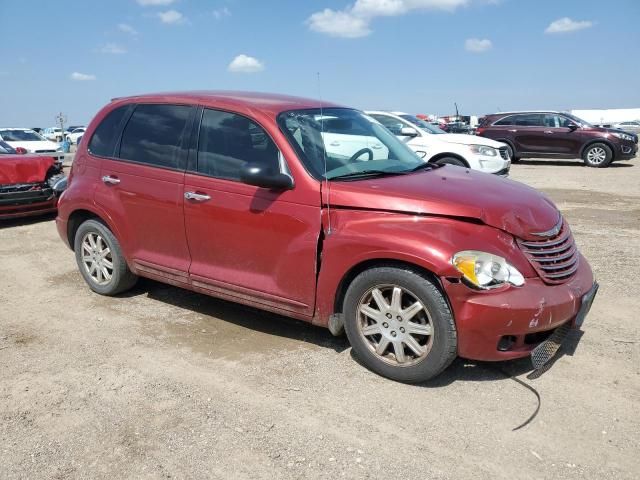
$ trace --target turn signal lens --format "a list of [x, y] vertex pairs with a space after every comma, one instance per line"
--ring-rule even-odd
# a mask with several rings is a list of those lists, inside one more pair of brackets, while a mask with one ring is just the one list
[[474, 286], [478, 288], [485, 289], [495, 288], [503, 285], [507, 283], [516, 286], [522, 286], [524, 283], [524, 277], [518, 270], [507, 262], [504, 258], [484, 252], [478, 251], [463, 251], [455, 254], [452, 259], [452, 263], [463, 275], [466, 280]]

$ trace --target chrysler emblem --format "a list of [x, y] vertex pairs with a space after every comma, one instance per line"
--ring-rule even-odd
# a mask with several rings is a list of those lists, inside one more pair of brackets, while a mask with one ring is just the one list
[[560, 231], [561, 230], [563, 221], [561, 216], [557, 224], [551, 229], [547, 231], [541, 232], [536, 232], [531, 234], [537, 236], [542, 237], [553, 237], [557, 235]]

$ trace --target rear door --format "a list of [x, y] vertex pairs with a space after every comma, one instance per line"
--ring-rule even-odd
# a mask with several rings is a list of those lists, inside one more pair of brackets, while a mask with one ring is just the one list
[[515, 115], [513, 125], [509, 129], [513, 135], [513, 139], [516, 151], [523, 153], [542, 153], [549, 150], [546, 141], [544, 131], [543, 114], [537, 113]]
[[172, 283], [186, 283], [190, 259], [184, 226], [183, 198], [184, 173], [186, 165], [188, 141], [193, 123], [195, 108], [191, 106], [162, 104], [138, 104], [133, 107], [112, 158], [104, 158], [101, 162], [101, 180], [95, 194], [96, 202], [111, 214], [113, 223], [118, 227], [121, 239], [126, 245], [125, 249], [134, 267], [138, 270]]
[[289, 174], [287, 165], [277, 146], [267, 132], [257, 122], [238, 114], [210, 109], [203, 109], [199, 134], [192, 145], [196, 153], [193, 165], [191, 161], [185, 178], [184, 195], [189, 198], [184, 205], [186, 229], [191, 257], [190, 278], [194, 286], [219, 296], [265, 308], [273, 307], [311, 317], [314, 308], [318, 236], [321, 230], [319, 196], [317, 205], [308, 205], [301, 201], [295, 190], [275, 191], [244, 184], [240, 178], [241, 170], [247, 162], [258, 162], [269, 166], [274, 170]]

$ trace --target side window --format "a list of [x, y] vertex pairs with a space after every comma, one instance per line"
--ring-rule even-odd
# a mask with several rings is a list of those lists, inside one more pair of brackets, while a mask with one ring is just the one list
[[123, 132], [119, 157], [126, 160], [167, 168], [180, 168], [180, 162], [186, 151], [184, 147], [189, 131], [189, 120], [192, 110], [191, 106], [159, 104], [140, 104], [136, 107]]
[[198, 173], [218, 178], [239, 181], [242, 169], [247, 162], [258, 163], [265, 165], [267, 169], [276, 172], [280, 171], [279, 152], [277, 147], [271, 138], [258, 124], [243, 116], [227, 112], [205, 109], [203, 115], [199, 133], [197, 168]]
[[507, 116], [494, 123], [495, 126], [505, 126], [514, 125], [514, 121], [515, 117], [513, 116]]
[[[125, 115], [128, 110], [129, 106], [125, 105], [117, 108], [109, 113], [102, 121], [95, 130], [89, 143], [88, 149], [91, 154], [107, 157], [114, 157], [115, 144], [120, 130], [120, 126]], [[47, 129], [43, 132], [46, 134], [49, 129]]]
[[544, 126], [546, 127], [555, 128], [559, 128], [562, 126], [561, 123], [561, 117], [555, 114], [545, 114], [544, 117]]
[[543, 114], [524, 114], [522, 115], [517, 115], [515, 118], [515, 125], [520, 126], [530, 126], [532, 127], [543, 126]]
[[390, 131], [395, 135], [400, 135], [401, 131], [404, 126], [404, 124], [398, 120], [388, 116], [384, 115], [370, 115], [378, 121]]

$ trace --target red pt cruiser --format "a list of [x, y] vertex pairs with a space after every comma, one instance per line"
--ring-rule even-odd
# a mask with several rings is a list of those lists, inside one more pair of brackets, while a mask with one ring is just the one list
[[[74, 251], [80, 271], [92, 291], [111, 296], [130, 288], [142, 276], [328, 327], [336, 335], [344, 329], [357, 356], [374, 372], [404, 382], [421, 382], [442, 372], [457, 355], [476, 360], [504, 360], [532, 355], [536, 367], [547, 361], [568, 329], [580, 326], [598, 289], [588, 263], [577, 249], [570, 230], [557, 208], [541, 193], [520, 183], [456, 167], [427, 165], [378, 122], [359, 111], [312, 100], [285, 96], [230, 92], [161, 93], [113, 100], [97, 114], [78, 149], [66, 190], [60, 199], [57, 226], [61, 237]], [[324, 123], [340, 126], [341, 136], [325, 135]]]

